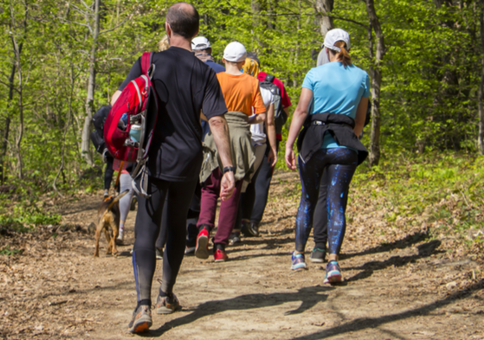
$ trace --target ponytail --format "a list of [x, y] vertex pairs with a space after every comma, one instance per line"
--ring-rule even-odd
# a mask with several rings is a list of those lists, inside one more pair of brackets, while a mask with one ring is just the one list
[[344, 41], [338, 41], [333, 45], [340, 48], [340, 52], [335, 52], [333, 53], [337, 55], [337, 60], [341, 62], [342, 63], [344, 67], [351, 66], [352, 64], [351, 57], [345, 47], [345, 45], [346, 45]]

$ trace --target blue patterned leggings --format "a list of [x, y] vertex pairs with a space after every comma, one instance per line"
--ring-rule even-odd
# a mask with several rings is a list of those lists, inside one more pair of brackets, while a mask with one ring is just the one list
[[[339, 254], [344, 237], [346, 226], [345, 213], [349, 186], [356, 168], [358, 160], [357, 152], [350, 149], [342, 148], [334, 148], [330, 149], [319, 149], [305, 165], [299, 157], [299, 171], [302, 184], [302, 191], [300, 203], [296, 219], [296, 251], [303, 253], [312, 228], [314, 212], [318, 201], [320, 186], [325, 184], [327, 189], [327, 194], [326, 207], [320, 207], [327, 209], [328, 245], [329, 254]], [[321, 228], [315, 228], [315, 232], [323, 229]], [[320, 183], [323, 179], [327, 183]], [[328, 172], [323, 176], [324, 171]]]

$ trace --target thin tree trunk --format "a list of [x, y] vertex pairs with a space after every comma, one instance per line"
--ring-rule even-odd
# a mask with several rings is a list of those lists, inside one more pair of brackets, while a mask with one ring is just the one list
[[365, 0], [369, 20], [371, 28], [374, 30], [376, 38], [376, 55], [372, 72], [371, 86], [372, 102], [371, 123], [370, 148], [369, 163], [370, 167], [378, 165], [380, 158], [380, 127], [381, 123], [380, 100], [380, 95], [382, 78], [381, 65], [385, 53], [384, 36], [380, 24], [379, 19], [376, 13], [373, 0]]
[[484, 116], [483, 101], [484, 79], [484, 20], [483, 16], [484, 8], [484, 0], [481, 0], [480, 3], [481, 6], [479, 15], [480, 29], [481, 51], [482, 55], [481, 56], [481, 79], [478, 91], [478, 105], [479, 123], [478, 146], [478, 150], [480, 155], [484, 155]]
[[[324, 38], [328, 31], [334, 28], [333, 19], [328, 15], [332, 12], [334, 4], [334, 0], [317, 0], [315, 3], [315, 8], [320, 17], [319, 21], [320, 29], [321, 34]], [[324, 48], [322, 48], [318, 56], [317, 61], [317, 66], [324, 64], [327, 59]]]
[[90, 137], [92, 116], [93, 114], [95, 84], [96, 70], [96, 56], [99, 32], [99, 14], [100, 0], [95, 0], [94, 19], [93, 42], [91, 48], [89, 66], [89, 70], [88, 87], [86, 101], [86, 115], [83, 126], [81, 142], [81, 152], [86, 161], [91, 167], [95, 165], [90, 150]]

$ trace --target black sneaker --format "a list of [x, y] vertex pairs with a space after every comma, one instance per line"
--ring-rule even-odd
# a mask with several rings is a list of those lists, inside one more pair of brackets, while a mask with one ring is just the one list
[[163, 249], [157, 248], [156, 249], [156, 259], [163, 259]]
[[317, 248], [313, 248], [313, 249], [310, 256], [310, 261], [314, 263], [322, 263], [325, 261], [326, 251], [325, 249]]
[[145, 305], [141, 305], [133, 312], [133, 317], [131, 321], [128, 326], [130, 333], [141, 333], [147, 330], [151, 327], [152, 323], [151, 313], [150, 306]]
[[243, 236], [246, 237], [250, 237], [254, 236], [252, 234], [249, 230], [250, 222], [246, 220], [242, 220], [241, 222], [241, 226], [240, 230]]
[[248, 228], [249, 232], [251, 235], [256, 237], [259, 236], [259, 222], [251, 222], [248, 224]]

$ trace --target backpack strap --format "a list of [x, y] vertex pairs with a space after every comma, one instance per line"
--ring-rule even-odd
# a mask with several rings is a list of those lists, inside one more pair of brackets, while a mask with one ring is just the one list
[[272, 83], [274, 82], [275, 77], [274, 75], [266, 74], [266, 76], [264, 80], [269, 82]]
[[144, 53], [143, 52], [141, 59], [141, 72], [142, 74], [146, 74], [148, 71], [151, 65], [152, 59], [152, 53], [148, 52]]

